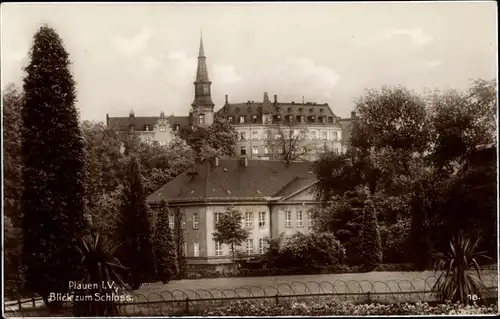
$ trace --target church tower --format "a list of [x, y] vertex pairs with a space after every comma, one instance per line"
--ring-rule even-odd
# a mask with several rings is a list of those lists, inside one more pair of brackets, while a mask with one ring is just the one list
[[214, 119], [214, 104], [211, 97], [211, 83], [209, 79], [205, 55], [204, 53], [203, 40], [201, 34], [197, 69], [196, 80], [194, 83], [195, 95], [191, 111], [192, 124], [196, 126], [208, 126], [212, 124]]

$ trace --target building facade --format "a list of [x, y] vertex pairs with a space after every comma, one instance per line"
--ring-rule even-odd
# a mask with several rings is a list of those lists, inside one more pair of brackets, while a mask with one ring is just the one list
[[314, 160], [320, 152], [327, 149], [339, 152], [344, 152], [346, 148], [346, 139], [350, 134], [350, 125], [351, 119], [342, 119], [334, 114], [327, 103], [302, 102], [302, 103], [278, 101], [276, 94], [272, 102], [266, 92], [262, 102], [249, 101], [241, 103], [230, 103], [226, 94], [224, 105], [215, 113], [211, 93], [211, 83], [209, 76], [203, 41], [202, 37], [200, 41], [196, 79], [194, 83], [194, 97], [188, 116], [166, 116], [163, 112], [157, 117], [136, 117], [133, 111], [126, 117], [112, 117], [106, 116], [106, 123], [109, 128], [133, 130], [138, 133], [141, 139], [145, 142], [157, 141], [161, 145], [166, 145], [175, 138], [177, 132], [181, 126], [192, 125], [205, 127], [212, 124], [215, 116], [220, 116], [233, 124], [238, 133], [238, 140], [235, 152], [239, 156], [243, 155], [253, 159], [277, 159], [282, 157], [282, 144], [286, 144], [286, 140], [293, 140], [296, 152], [300, 154], [300, 159], [309, 160]]
[[314, 197], [315, 176], [312, 172], [310, 164], [303, 162], [296, 162], [289, 164], [279, 161], [250, 160], [246, 157], [241, 159], [205, 161], [198, 164], [195, 170], [183, 173], [149, 196], [147, 200], [152, 209], [157, 209], [162, 200], [167, 201], [171, 214], [175, 210], [180, 210], [184, 225], [186, 259], [189, 265], [217, 265], [231, 262], [230, 247], [213, 241], [213, 236], [218, 218], [231, 206], [242, 213], [242, 226], [250, 230], [250, 237], [238, 249], [239, 254], [248, 257], [254, 257], [264, 254], [266, 250], [266, 238], [274, 238], [282, 234], [289, 235], [299, 231], [306, 234], [310, 232], [314, 222], [310, 210], [318, 204]]

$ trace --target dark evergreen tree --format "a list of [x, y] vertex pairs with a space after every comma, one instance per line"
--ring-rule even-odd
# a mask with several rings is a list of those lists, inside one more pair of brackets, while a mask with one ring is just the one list
[[23, 234], [23, 260], [27, 285], [30, 290], [41, 295], [52, 310], [56, 305], [48, 300], [49, 293], [56, 292], [64, 293], [68, 291], [68, 282], [78, 279], [77, 268], [81, 264], [77, 244], [78, 239], [85, 229], [83, 194], [84, 194], [84, 147], [78, 121], [78, 113], [75, 107], [75, 84], [70, 69], [70, 60], [62, 41], [54, 29], [43, 25], [35, 35], [33, 46], [30, 53], [31, 61], [25, 70], [28, 74], [24, 79], [24, 103], [22, 111], [22, 139], [21, 156], [23, 161], [22, 178], [24, 187], [21, 200], [23, 219], [22, 224]]
[[184, 228], [184, 220], [181, 212], [179, 209], [175, 209], [174, 214], [174, 240], [177, 251], [178, 278], [184, 278], [186, 270], [185, 249]]
[[164, 283], [167, 283], [177, 275], [178, 271], [177, 251], [174, 240], [173, 231], [170, 227], [169, 219], [171, 218], [166, 202], [162, 201], [160, 207], [156, 221], [154, 236], [154, 249], [157, 274], [157, 278]]
[[366, 200], [363, 212], [363, 223], [361, 247], [361, 255], [364, 266], [366, 270], [373, 270], [382, 260], [382, 251], [380, 235], [378, 229], [377, 219], [375, 207], [371, 200]]
[[152, 241], [152, 235], [150, 219], [151, 212], [146, 202], [146, 195], [140, 170], [140, 165], [136, 157], [131, 157], [127, 165], [124, 181], [122, 203], [120, 209], [120, 216], [117, 222], [117, 234], [119, 242], [121, 245], [118, 251], [118, 258], [123, 265], [128, 268], [125, 277], [133, 289], [138, 289], [143, 282], [151, 278], [154, 273], [154, 259]]

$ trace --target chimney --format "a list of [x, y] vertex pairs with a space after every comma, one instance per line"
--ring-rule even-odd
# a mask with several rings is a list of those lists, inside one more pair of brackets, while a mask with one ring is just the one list
[[219, 158], [217, 157], [215, 157], [215, 167], [218, 167], [219, 165]]
[[351, 118], [355, 118], [356, 117], [356, 113], [357, 112], [353, 111], [351, 113]]
[[109, 115], [107, 112], [106, 117], [106, 126], [109, 127]]
[[277, 95], [274, 95], [274, 103], [278, 103], [277, 99]]
[[228, 102], [228, 96], [226, 93], [225, 98], [225, 103], [227, 106]]
[[268, 103], [270, 102], [269, 97], [267, 92], [264, 92], [264, 97], [263, 101], [264, 103]]
[[129, 113], [129, 117], [132, 118], [134, 118], [135, 117], [134, 112], [132, 109]]

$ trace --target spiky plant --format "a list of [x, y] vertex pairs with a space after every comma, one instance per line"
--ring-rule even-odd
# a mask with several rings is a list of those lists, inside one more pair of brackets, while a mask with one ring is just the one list
[[464, 237], [460, 232], [457, 237], [452, 238], [449, 250], [444, 253], [438, 253], [434, 255], [434, 270], [442, 272], [439, 277], [433, 288], [439, 301], [450, 301], [468, 304], [473, 301], [471, 297], [475, 295], [482, 299], [488, 295], [488, 291], [486, 290], [486, 286], [481, 279], [480, 267], [477, 261], [478, 258], [490, 258], [484, 255], [485, 252], [476, 252], [480, 239], [473, 242], [469, 239]]
[[126, 285], [121, 278], [119, 274], [119, 270], [124, 268], [115, 256], [115, 252], [118, 246], [108, 238], [98, 234], [84, 237], [79, 248], [82, 258], [82, 265], [85, 271], [83, 278], [79, 283], [85, 288], [81, 289], [75, 289], [74, 294], [75, 298], [73, 312], [74, 316], [116, 316], [120, 314], [120, 300], [117, 301], [113, 296], [120, 296], [119, 298], [123, 299], [123, 293], [128, 290]]

